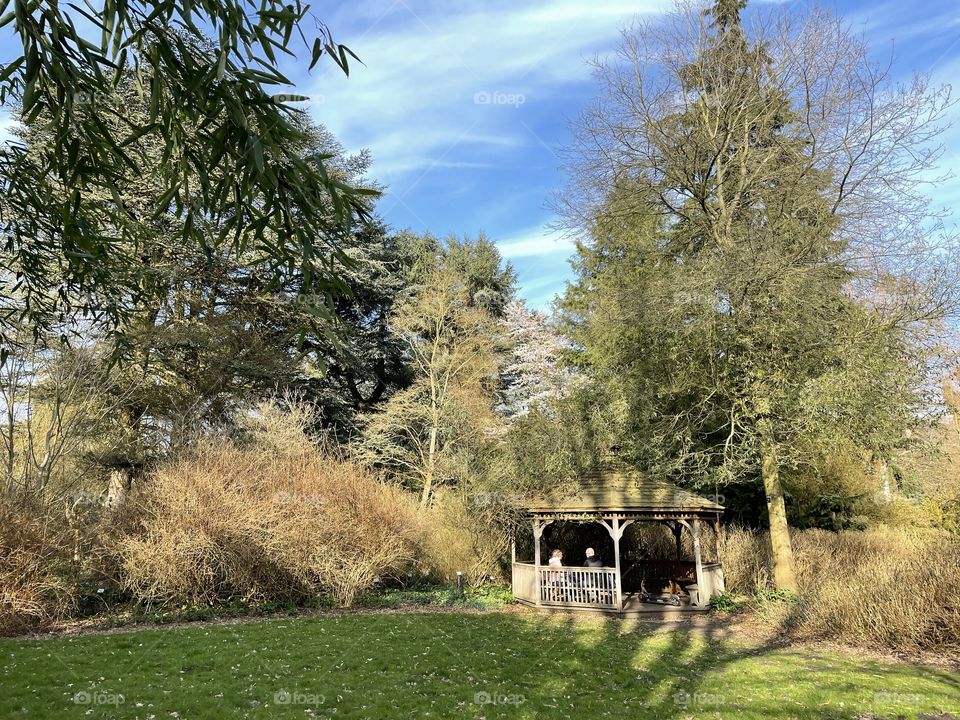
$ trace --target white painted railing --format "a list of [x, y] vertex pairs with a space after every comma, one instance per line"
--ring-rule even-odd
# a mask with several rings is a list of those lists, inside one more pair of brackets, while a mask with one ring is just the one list
[[559, 567], [537, 567], [539, 579], [541, 603], [545, 605], [559, 605], [617, 609], [617, 574], [614, 568]]

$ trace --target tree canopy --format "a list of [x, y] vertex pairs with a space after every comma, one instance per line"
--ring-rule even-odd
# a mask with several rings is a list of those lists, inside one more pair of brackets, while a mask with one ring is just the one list
[[[24, 125], [42, 124], [50, 140], [39, 149], [14, 140], [0, 149], [0, 226], [4, 239], [0, 262], [0, 283], [9, 303], [0, 317], [2, 340], [20, 320], [39, 331], [69, 328], [71, 320], [86, 316], [116, 329], [134, 304], [150, 305], [157, 289], [145, 267], [143, 215], [119, 199], [125, 179], [145, 165], [152, 169], [161, 193], [154, 213], [175, 215], [179, 223], [171, 228], [186, 245], [212, 254], [224, 248], [263, 255], [274, 272], [296, 270], [331, 293], [343, 291], [341, 239], [351, 220], [366, 213], [373, 190], [354, 188], [327, 167], [330, 155], [300, 152], [308, 139], [295, 104], [304, 98], [283, 91], [292, 84], [279, 70], [279, 61], [301, 41], [313, 64], [326, 54], [347, 73], [352, 55], [302, 3], [225, 1], [196, 4], [153, 2], [69, 6], [45, 1], [0, 3], [0, 22], [22, 46], [22, 53], [0, 69], [0, 103], [17, 107]], [[117, 91], [134, 92], [143, 111], [129, 114]], [[90, 197], [105, 194], [117, 201], [104, 204]], [[311, 24], [317, 37], [306, 35]]]
[[[687, 32], [671, 47], [650, 28], [641, 28], [624, 40], [629, 69], [602, 67], [599, 73], [610, 92], [584, 118], [572, 172], [597, 195], [582, 195], [569, 214], [591, 237], [577, 247], [576, 280], [561, 303], [565, 325], [605, 392], [623, 398], [624, 447], [635, 461], [651, 471], [701, 486], [757, 481], [763, 484], [778, 584], [795, 588], [784, 500], [784, 482], [794, 471], [817, 462], [817, 452], [846, 443], [882, 453], [898, 443], [918, 416], [923, 385], [923, 349], [912, 342], [907, 317], [863, 296], [861, 288], [880, 281], [857, 258], [850, 220], [841, 214], [849, 172], [818, 155], [819, 132], [808, 123], [811, 104], [798, 105], [783, 76], [788, 71], [783, 50], [762, 34], [750, 36], [741, 14], [744, 2], [721, 0], [701, 14], [685, 8], [673, 21]], [[921, 95], [914, 100], [938, 108], [937, 95]], [[934, 308], [939, 297], [928, 295], [918, 303]], [[655, 76], [650, 71], [653, 56], [662, 61]]]

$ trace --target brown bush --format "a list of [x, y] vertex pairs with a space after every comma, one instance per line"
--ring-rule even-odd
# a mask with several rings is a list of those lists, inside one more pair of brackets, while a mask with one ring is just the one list
[[423, 570], [442, 583], [456, 581], [456, 571], [462, 572], [464, 580], [471, 585], [478, 586], [493, 577], [505, 580], [502, 561], [509, 556], [511, 536], [509, 510], [497, 503], [495, 497], [486, 493], [469, 494], [450, 489], [442, 489], [436, 493], [431, 507], [424, 515], [425, 529], [422, 552]]
[[67, 615], [74, 605], [73, 585], [69, 582], [70, 542], [69, 533], [62, 518], [54, 518], [48, 509], [38, 503], [25, 499], [0, 496], [0, 634], [11, 634], [44, 626]]
[[[906, 650], [960, 649], [960, 537], [942, 532], [904, 528], [878, 528], [867, 531], [835, 533], [818, 529], [792, 532], [800, 596], [797, 603], [782, 610], [774, 619], [800, 637], [837, 639], [865, 645]], [[730, 590], [748, 593], [767, 585], [770, 577], [766, 536], [735, 529], [728, 533], [723, 563]]]
[[148, 602], [214, 603], [222, 600], [299, 599], [318, 592], [328, 592], [348, 606], [359, 592], [373, 585], [376, 577], [402, 570], [414, 556], [421, 532], [414, 502], [400, 490], [380, 483], [362, 467], [318, 452], [302, 435], [298, 443], [286, 435], [281, 443], [258, 443], [246, 448], [226, 444], [206, 445], [193, 456], [161, 469], [132, 501], [138, 504], [144, 516], [142, 531], [123, 540], [119, 548], [126, 585], [136, 598]]
[[[740, 527], [734, 527], [726, 529], [722, 555], [723, 569], [727, 591], [739, 593], [750, 593], [771, 583], [768, 541], [767, 533], [757, 533]], [[791, 536], [794, 541], [803, 531], [793, 530]]]

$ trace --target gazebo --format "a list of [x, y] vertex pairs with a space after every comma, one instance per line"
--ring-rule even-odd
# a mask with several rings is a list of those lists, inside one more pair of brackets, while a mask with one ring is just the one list
[[[580, 477], [577, 490], [525, 499], [522, 506], [532, 525], [533, 543], [533, 562], [518, 562], [515, 540], [512, 549], [512, 584], [514, 597], [522, 603], [539, 607], [601, 611], [623, 615], [653, 611], [681, 612], [706, 609], [712, 595], [724, 589], [723, 571], [718, 557], [720, 544], [720, 518], [724, 509], [720, 504], [685, 490], [670, 482], [652, 479], [622, 464], [606, 463]], [[600, 523], [613, 541], [613, 564], [603, 567], [547, 566], [542, 549], [544, 532], [549, 525], [560, 522]], [[634, 523], [658, 523], [671, 528], [675, 540], [676, 560], [667, 562], [643, 559], [623, 568], [621, 542], [627, 527]], [[666, 564], [668, 572], [679, 578], [685, 571], [692, 582], [678, 583], [662, 597], [648, 591], [624, 592], [624, 575], [639, 569], [642, 577], [647, 577], [649, 568], [657, 565], [662, 571]], [[712, 561], [704, 562], [701, 536], [708, 526], [714, 537]], [[682, 533], [686, 528], [692, 541], [692, 561], [682, 560]]]

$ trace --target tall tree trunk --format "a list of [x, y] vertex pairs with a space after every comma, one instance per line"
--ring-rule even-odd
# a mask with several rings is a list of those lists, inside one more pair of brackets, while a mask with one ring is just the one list
[[876, 476], [879, 482], [880, 490], [880, 500], [885, 503], [892, 502], [892, 486], [890, 481], [891, 475], [888, 462], [883, 456], [875, 453], [873, 461]]
[[113, 509], [118, 508], [124, 504], [129, 490], [131, 486], [131, 475], [128, 469], [121, 468], [112, 470], [110, 474], [107, 494], [105, 502], [106, 507]]
[[438, 427], [433, 425], [430, 430], [430, 435], [427, 465], [420, 505], [425, 508], [429, 504], [435, 472], [435, 463]]
[[794, 559], [788, 527], [783, 494], [775, 445], [771, 442], [765, 440], [762, 451], [762, 476], [766, 500], [770, 532], [771, 554], [773, 564], [774, 582], [777, 588], [797, 592], [797, 586], [794, 565]]

